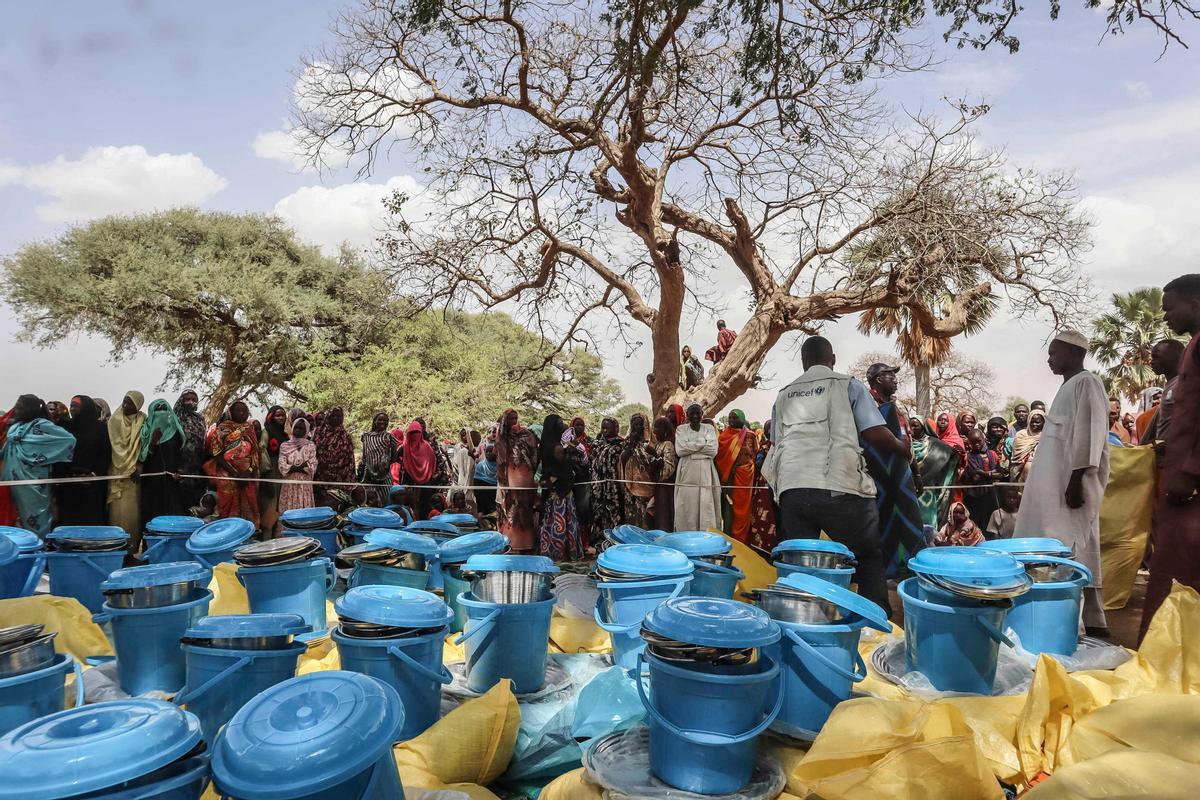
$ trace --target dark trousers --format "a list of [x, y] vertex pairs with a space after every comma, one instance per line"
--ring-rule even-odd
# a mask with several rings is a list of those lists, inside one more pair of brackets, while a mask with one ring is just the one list
[[779, 499], [779, 540], [803, 538], [815, 539], [823, 532], [832, 540], [845, 545], [854, 555], [857, 561], [857, 568], [853, 578], [858, 587], [858, 593], [882, 607], [890, 617], [891, 611], [879, 534], [879, 520], [875, 499], [826, 490], [801, 488], [784, 491]]

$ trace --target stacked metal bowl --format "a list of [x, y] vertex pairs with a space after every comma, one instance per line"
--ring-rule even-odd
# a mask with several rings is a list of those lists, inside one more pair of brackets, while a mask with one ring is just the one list
[[121, 528], [114, 526], [64, 526], [56, 529], [47, 535], [47, 541], [51, 549], [63, 552], [105, 552], [125, 549], [129, 535]]
[[774, 583], [764, 588], [758, 589], [745, 595], [773, 619], [782, 622], [802, 624], [821, 624], [838, 622], [844, 615], [842, 609], [837, 605], [821, 597], [781, 583]]
[[318, 540], [312, 537], [296, 536], [251, 543], [237, 548], [233, 553], [234, 560], [240, 566], [253, 567], [272, 566], [314, 559], [326, 554]]
[[425, 566], [425, 558], [421, 553], [406, 552], [381, 543], [366, 542], [342, 549], [338, 554], [339, 559], [350, 564], [360, 561], [372, 564], [418, 570], [423, 570]]
[[509, 604], [521, 604], [538, 602], [550, 599], [552, 594], [553, 577], [560, 572], [549, 558], [529, 555], [473, 555], [467, 559], [462, 570], [462, 578], [469, 581], [473, 598], [486, 603]]
[[815, 540], [788, 540], [785, 547], [782, 542], [775, 550], [773, 556], [775, 561], [794, 566], [818, 569], [837, 569], [856, 566], [856, 562], [848, 549], [838, 543]]
[[193, 601], [205, 594], [212, 574], [205, 566], [189, 561], [142, 566], [118, 570], [110, 575], [100, 586], [107, 605], [117, 609], [137, 609], [160, 608]]
[[1028, 592], [1034, 582], [1024, 564], [1009, 553], [980, 546], [974, 547], [946, 547], [926, 548], [908, 561], [908, 567], [918, 578], [918, 590], [923, 593], [931, 591], [935, 596], [939, 592], [978, 601], [999, 601], [1010, 600]]
[[0, 679], [12, 677], [36, 671], [49, 666], [55, 661], [56, 656], [54, 640], [58, 633], [43, 633], [44, 626], [40, 624], [25, 624], [0, 629]]
[[[1061, 541], [1050, 537], [1020, 537], [989, 542], [986, 547], [1011, 554], [1025, 564], [1026, 573], [1034, 583], [1059, 582], [1069, 580], [1077, 573], [1077, 566], [1061, 563], [1061, 559], [1073, 559], [1073, 549]], [[1038, 556], [1049, 556], [1050, 560], [1042, 561], [1038, 560]]]

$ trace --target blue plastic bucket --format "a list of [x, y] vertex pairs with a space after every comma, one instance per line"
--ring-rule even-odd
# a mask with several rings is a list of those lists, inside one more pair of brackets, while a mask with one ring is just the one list
[[597, 625], [610, 634], [614, 663], [621, 667], [628, 669], [635, 667], [639, 654], [645, 649], [645, 642], [640, 635], [640, 627], [645, 616], [667, 600], [687, 594], [699, 570], [685, 576], [626, 582], [616, 581], [602, 582], [595, 584], [600, 592], [594, 612], [594, 619]]
[[207, 755], [202, 754], [170, 767], [161, 777], [157, 774], [150, 776], [151, 783], [145, 778], [112, 787], [102, 795], [94, 796], [103, 800], [200, 800], [209, 784], [209, 763]]
[[336, 583], [336, 572], [332, 561], [326, 557], [297, 562], [258, 567], [239, 567], [236, 577], [246, 590], [250, 613], [288, 613], [299, 614], [315, 633], [327, 629], [326, 608], [326, 596]]
[[1013, 645], [1003, 633], [1009, 603], [993, 603], [985, 605], [953, 605], [922, 600], [918, 595], [917, 578], [909, 578], [899, 584], [898, 593], [903, 604], [906, 651], [906, 669], [922, 672], [937, 690], [988, 695], [992, 693], [1000, 644]]
[[465, 608], [458, 602], [461, 595], [470, 591], [470, 583], [460, 577], [455, 577], [453, 566], [444, 566], [442, 570], [443, 586], [443, 598], [454, 614], [448, 630], [453, 633], [459, 633], [464, 629], [467, 617]]
[[800, 624], [776, 620], [784, 635], [778, 643], [764, 647], [763, 651], [779, 664], [782, 669], [785, 701], [775, 723], [776, 727], [791, 735], [812, 736], [819, 732], [837, 704], [850, 698], [854, 684], [866, 679], [867, 669], [858, 649], [861, 630], [868, 624], [867, 619], [852, 614], [846, 622], [833, 624]]
[[[636, 679], [639, 694], [648, 716], [650, 768], [653, 775], [667, 784], [686, 791], [704, 794], [725, 794], [738, 791], [749, 782], [753, 770], [758, 736], [770, 726], [783, 706], [784, 696], [779, 667], [769, 656], [760, 655], [758, 672], [733, 674], [707, 672], [700, 668], [690, 669], [668, 663], [651, 654], [644, 657], [649, 666], [650, 690], [648, 697], [641, 677]], [[763, 717], [763, 709], [769, 706], [771, 710]], [[771, 703], [771, 691], [776, 695]]]
[[441, 687], [452, 682], [452, 676], [443, 664], [443, 649], [446, 629], [418, 637], [367, 639], [348, 637], [335, 628], [332, 637], [338, 649], [343, 670], [369, 675], [392, 686], [400, 696], [405, 710], [405, 719], [398, 740], [411, 739], [432, 726], [440, 718]]
[[317, 539], [328, 556], [335, 555], [338, 551], [338, 531], [334, 529], [302, 530], [295, 530], [284, 527], [281, 534], [286, 537], [309, 537]]
[[63, 710], [64, 706], [64, 683], [66, 673], [74, 669], [76, 678], [76, 707], [84, 704], [84, 688], [80, 666], [68, 654], [57, 654], [51, 665], [35, 671], [0, 679], [0, 736], [32, 720]]
[[71, 551], [49, 552], [45, 554], [49, 568], [50, 594], [63, 597], [74, 597], [92, 613], [99, 613], [104, 605], [104, 597], [99, 584], [107, 579], [111, 573], [122, 567], [127, 552], [123, 549], [115, 551], [95, 552]]
[[418, 589], [424, 589], [429, 585], [430, 572], [423, 570], [415, 570], [356, 561], [349, 579], [349, 586], [353, 588], [362, 585], [381, 585], [400, 586]]
[[697, 596], [733, 599], [737, 583], [745, 578], [745, 574], [741, 570], [735, 567], [727, 567], [698, 560], [694, 560], [695, 567], [690, 588], [690, 595]]
[[200, 560], [200, 557], [193, 554], [187, 550], [186, 546], [188, 539], [188, 535], [164, 535], [147, 533], [144, 538], [147, 546], [141, 559], [151, 564], [178, 562]]
[[47, 560], [44, 552], [39, 551], [31, 553], [23, 553], [11, 562], [0, 567], [0, 599], [9, 599], [33, 595], [44, 569]]
[[1075, 577], [1067, 581], [1035, 582], [1028, 592], [1013, 599], [1013, 604], [1005, 622], [1019, 637], [1021, 647], [1031, 653], [1039, 654], [1043, 652], [1072, 657], [1078, 648], [1079, 624], [1083, 588], [1091, 582], [1091, 574], [1084, 565], [1069, 560], [1040, 556], [1020, 557], [1024, 561], [1039, 563], [1057, 563], [1068, 564], [1076, 568]]
[[849, 590], [855, 571], [855, 567], [827, 568], [822, 568], [793, 565], [780, 562], [773, 562], [779, 577], [783, 577], [793, 574], [807, 574], [821, 578]]
[[224, 649], [188, 644], [181, 645], [186, 661], [186, 686], [174, 697], [173, 702], [184, 706], [199, 719], [205, 740], [211, 743], [219, 729], [248, 701], [263, 690], [294, 677], [298, 660], [306, 649], [305, 643], [297, 642], [288, 648], [276, 650]]
[[205, 590], [201, 596], [188, 602], [153, 608], [115, 608], [105, 603], [101, 612], [93, 617], [95, 623], [111, 622], [113, 644], [117, 659], [118, 682], [122, 691], [134, 697], [155, 690], [172, 694], [184, 687], [186, 676], [186, 659], [179, 643], [187, 629], [197, 620], [207, 615], [213, 592]]
[[521, 604], [498, 604], [481, 602], [468, 592], [459, 596], [458, 601], [466, 610], [465, 632], [455, 640], [456, 644], [465, 644], [467, 687], [477, 693], [486, 692], [502, 679], [511, 679], [515, 695], [539, 691], [544, 686], [550, 623], [555, 599]]

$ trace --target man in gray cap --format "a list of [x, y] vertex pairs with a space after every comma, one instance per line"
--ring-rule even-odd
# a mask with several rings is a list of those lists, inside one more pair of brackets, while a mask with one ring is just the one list
[[1089, 344], [1087, 338], [1077, 331], [1065, 330], [1055, 335], [1049, 345], [1047, 363], [1054, 374], [1062, 376], [1063, 383], [1051, 404], [1033, 463], [1028, 475], [1013, 537], [1047, 536], [1059, 539], [1072, 548], [1075, 560], [1085, 565], [1092, 572], [1092, 582], [1083, 592], [1083, 623], [1089, 636], [1108, 636], [1103, 604], [1099, 532], [1100, 507], [1109, 475], [1108, 432], [1108, 395], [1100, 378], [1083, 367]]
[[[879, 517], [879, 530], [885, 568], [892, 574], [900, 567], [900, 547], [904, 547], [903, 558], [910, 558], [925, 545], [918, 493], [921, 489], [918, 472], [907, 453], [902, 457], [893, 452], [876, 447], [860, 435], [860, 442], [866, 462], [866, 468], [876, 485], [876, 506]], [[909, 415], [896, 399], [900, 367], [874, 362], [866, 371], [868, 387], [888, 430], [910, 448], [908, 431]]]

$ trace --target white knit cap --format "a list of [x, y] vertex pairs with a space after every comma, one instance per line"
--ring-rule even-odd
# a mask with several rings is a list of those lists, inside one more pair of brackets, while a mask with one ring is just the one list
[[1086, 352], [1089, 350], [1090, 344], [1089, 340], [1084, 335], [1077, 331], [1069, 329], [1067, 329], [1057, 333], [1051, 341], [1060, 341], [1067, 344], [1073, 345], [1082, 349]]

